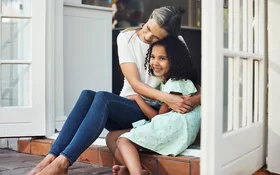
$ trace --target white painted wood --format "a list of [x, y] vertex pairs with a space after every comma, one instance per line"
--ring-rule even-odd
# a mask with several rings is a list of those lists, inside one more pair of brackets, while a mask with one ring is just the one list
[[[221, 94], [223, 94], [223, 81], [221, 81], [221, 77], [223, 74], [223, 56], [222, 52], [223, 44], [223, 0], [208, 0], [206, 1], [202, 1], [202, 25], [202, 81], [202, 91], [202, 107], [201, 111], [202, 115], [201, 132], [201, 163], [200, 172], [204, 175], [221, 174], [221, 169], [218, 156], [221, 152], [222, 145], [220, 145], [220, 141], [222, 136], [221, 134], [223, 131], [223, 112], [221, 109], [223, 98]], [[229, 0], [229, 7], [231, 1]], [[211, 41], [211, 44], [208, 42]], [[229, 44], [230, 47], [230, 41]]]
[[[233, 45], [226, 50], [223, 49], [222, 41], [223, 25], [223, 0], [212, 0], [208, 1], [202, 1], [202, 21], [203, 25], [202, 32], [202, 88], [202, 105], [202, 132], [201, 149], [202, 153], [201, 162], [201, 174], [214, 175], [234, 174], [243, 175], [251, 174], [263, 166], [264, 164], [265, 139], [264, 120], [260, 119], [250, 124], [241, 124], [251, 117], [241, 118], [243, 113], [250, 114], [252, 118], [252, 113], [240, 110], [240, 106], [244, 107], [247, 102], [252, 104], [253, 101], [248, 100], [244, 92], [241, 97], [239, 93], [240, 87], [240, 83], [244, 83], [242, 90], [251, 91], [250, 87], [257, 89], [253, 95], [257, 100], [255, 108], [261, 119], [265, 116], [263, 112], [264, 104], [259, 104], [260, 97], [264, 95], [265, 83], [260, 77], [264, 70], [264, 64], [261, 64], [265, 58], [263, 52], [256, 52], [254, 55], [249, 48], [246, 53], [240, 46], [240, 21], [239, 11], [240, 7], [239, 1], [228, 1], [232, 4], [229, 15], [233, 15], [233, 24], [228, 24], [233, 27], [232, 34], [228, 34], [232, 41]], [[223, 84], [224, 78], [232, 78], [232, 80], [226, 80], [232, 84], [233, 90], [233, 98], [231, 99], [233, 104], [233, 130], [223, 131], [224, 125], [224, 118], [230, 116], [223, 116], [223, 95], [227, 90], [223, 89]], [[230, 63], [228, 72], [233, 75], [226, 77], [222, 77], [224, 69], [223, 61], [224, 57], [232, 57], [232, 63]], [[258, 5], [260, 12], [255, 22], [259, 24], [258, 27], [263, 27], [258, 20], [265, 16]], [[253, 34], [247, 38], [249, 47], [253, 46]], [[258, 73], [252, 71], [253, 63], [258, 64]], [[264, 37], [264, 33], [259, 33], [261, 30], [258, 31], [259, 39], [254, 43], [263, 41], [259, 38]], [[246, 76], [257, 79], [254, 83], [251, 81], [247, 82]], [[241, 63], [246, 62], [252, 65], [243, 64], [243, 71], [241, 71]], [[258, 48], [259, 50], [264, 49], [264, 44], [265, 43], [257, 43], [263, 46]], [[249, 2], [247, 11], [251, 5]], [[248, 22], [250, 17], [248, 12]], [[211, 41], [210, 45], [207, 41]], [[241, 75], [244, 78], [240, 79]], [[255, 63], [251, 60], [255, 60]]]
[[280, 36], [280, 25], [279, 20], [280, 4], [280, 0], [268, 0], [268, 27], [267, 25], [268, 31], [268, 53], [269, 57], [268, 64], [268, 80], [269, 78], [268, 91], [268, 138], [267, 167], [268, 171], [280, 174], [280, 126], [279, 108], [280, 100], [280, 95], [279, 91], [280, 87], [280, 61], [279, 57], [280, 53], [280, 44], [279, 40]]
[[227, 131], [232, 131], [233, 129], [233, 124], [234, 112], [233, 108], [234, 90], [234, 85], [233, 81], [234, 73], [234, 63], [233, 58], [229, 57], [228, 64], [228, 103], [228, 117], [227, 115], [228, 124]]
[[243, 33], [242, 37], [243, 36], [242, 40], [243, 42], [243, 46], [242, 51], [247, 52], [248, 50], [248, 0], [243, 0], [243, 6], [242, 8], [243, 12], [243, 16], [242, 20], [243, 18], [242, 24], [243, 22], [242, 35]]
[[[32, 8], [31, 12], [32, 16], [26, 17], [31, 20], [30, 26], [32, 31], [31, 44], [31, 62], [27, 61], [26, 64], [30, 66], [30, 70], [29, 74], [30, 78], [30, 88], [29, 86], [30, 94], [30, 102], [28, 106], [23, 106], [19, 107], [15, 106], [11, 107], [0, 107], [0, 137], [30, 136], [39, 135], [45, 135], [46, 131], [45, 122], [45, 62], [46, 47], [45, 49], [46, 34], [45, 30], [46, 26], [45, 22], [46, 14], [46, 1], [30, 1]], [[0, 60], [0, 65], [8, 64], [8, 60], [6, 63]], [[18, 65], [17, 61], [9, 64]], [[21, 20], [25, 18], [25, 16], [21, 16]], [[22, 64], [24, 61], [22, 62], [18, 64]]]
[[247, 85], [248, 79], [248, 60], [242, 59], [242, 70], [243, 68], [242, 73], [242, 96], [243, 94], [242, 101], [242, 117], [241, 115], [242, 119], [242, 127], [246, 126], [247, 124], [247, 110], [248, 98], [247, 100], [248, 94], [248, 83]]
[[[47, 24], [46, 32], [47, 30], [46, 37], [47, 38], [46, 45], [46, 134], [47, 136], [51, 135], [55, 133], [55, 94], [56, 90], [55, 85], [55, 68], [56, 52], [55, 52], [57, 48], [56, 37], [56, 20], [57, 18], [56, 3], [60, 1], [50, 0], [48, 0], [47, 3], [46, 26]], [[63, 8], [63, 6], [60, 7]]]
[[246, 59], [250, 58], [254, 58], [254, 60], [263, 60], [264, 56], [264, 54], [255, 54], [247, 52], [246, 54], [246, 52], [236, 51], [231, 51], [228, 49], [224, 49], [223, 52], [223, 54], [231, 57], [237, 57], [248, 58]]
[[[237, 130], [240, 126], [240, 110], [239, 106], [240, 100], [239, 92], [240, 90], [239, 86], [240, 80], [240, 61], [239, 57], [234, 57], [233, 64], [234, 69], [233, 80], [233, 130]], [[238, 47], [238, 45], [240, 44], [236, 43], [236, 47]], [[236, 38], [238, 41], [240, 40]]]
[[252, 3], [253, 5], [253, 0], [248, 0], [248, 11], [247, 9], [248, 17], [248, 53], [253, 53], [253, 23], [254, 25], [253, 18], [253, 8]]
[[259, 36], [261, 35], [260, 32], [260, 21], [259, 21], [261, 17], [260, 15], [259, 6], [260, 1], [258, 0], [253, 0], [255, 1], [254, 5], [255, 3], [255, 10], [254, 25], [254, 53], [259, 53], [260, 49], [264, 50], [261, 48], [259, 48], [260, 43], [259, 42], [259, 38], [264, 36]]
[[55, 94], [55, 129], [60, 130], [62, 126], [62, 124], [66, 119], [64, 112], [64, 64], [63, 60], [64, 56], [63, 49], [63, 29], [64, 31], [63, 22], [63, 13], [64, 5], [63, 1], [56, 1], [55, 8], [56, 12], [55, 35], [55, 44], [56, 48], [55, 53], [55, 58], [56, 58], [54, 63], [55, 65]]
[[[63, 28], [64, 58], [63, 62], [64, 76], [63, 82], [64, 90], [64, 115], [58, 115], [61, 116], [68, 116], [79, 96], [82, 90], [87, 89], [98, 91], [107, 91], [112, 92], [112, 26], [111, 24], [112, 12], [111, 8], [83, 5], [77, 5], [68, 3], [64, 3], [64, 24]], [[63, 125], [65, 118], [57, 116], [57, 129], [59, 130]], [[100, 137], [105, 137], [108, 131], [103, 131]]]
[[229, 31], [228, 29], [229, 47], [227, 48], [232, 49], [233, 49], [234, 45], [233, 40], [234, 35], [233, 30], [234, 32], [234, 25], [233, 21], [234, 17], [234, 13], [233, 8], [234, 4], [234, 0], [228, 0], [228, 23]]
[[251, 126], [253, 122], [253, 111], [252, 113], [253, 107], [253, 95], [252, 91], [253, 87], [253, 59], [248, 59], [248, 79], [247, 83], [248, 87], [247, 89], [248, 93], [247, 104], [247, 110], [248, 108], [247, 113], [247, 126]]
[[254, 123], [259, 121], [259, 82], [260, 84], [259, 79], [259, 65], [257, 61], [254, 61], [254, 86], [253, 84], [254, 88], [254, 105], [253, 103], [254, 107], [254, 112], [253, 119]]
[[238, 0], [233, 0], [233, 22], [232, 20], [233, 24], [233, 50], [236, 51], [240, 51], [240, 1]]

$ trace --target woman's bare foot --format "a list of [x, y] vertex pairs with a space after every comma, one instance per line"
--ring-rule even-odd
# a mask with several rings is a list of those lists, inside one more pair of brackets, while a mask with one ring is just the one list
[[[129, 172], [126, 166], [117, 165], [113, 165], [112, 170], [113, 175], [129, 175]], [[142, 175], [149, 175], [149, 174], [146, 170], [142, 170]]]
[[59, 156], [50, 164], [37, 174], [35, 175], [66, 175], [68, 171], [68, 168], [70, 164], [67, 158], [62, 155]]
[[29, 175], [34, 175], [42, 170], [47, 166], [54, 160], [55, 160], [56, 156], [55, 156], [51, 154], [50, 154], [46, 156], [40, 163], [36, 165], [37, 166], [33, 168], [28, 174]]

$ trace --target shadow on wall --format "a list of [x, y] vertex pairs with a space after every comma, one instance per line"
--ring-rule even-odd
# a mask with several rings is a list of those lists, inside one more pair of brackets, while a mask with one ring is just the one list
[[[188, 46], [192, 56], [192, 60], [193, 64], [196, 69], [198, 78], [198, 83], [201, 84], [201, 30], [199, 29], [182, 28], [181, 30], [181, 34], [183, 37], [185, 41]], [[124, 30], [121, 28], [117, 28], [112, 30], [112, 60], [112, 71], [113, 69], [112, 73], [113, 83], [112, 81], [113, 87], [113, 93], [118, 94], [119, 94], [122, 88], [123, 84], [123, 80], [124, 78], [119, 65], [117, 49], [117, 44], [116, 40], [118, 35], [121, 30]]]

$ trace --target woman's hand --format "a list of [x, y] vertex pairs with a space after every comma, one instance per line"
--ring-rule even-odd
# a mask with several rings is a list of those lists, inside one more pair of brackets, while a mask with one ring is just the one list
[[184, 100], [184, 103], [188, 106], [187, 111], [188, 112], [189, 112], [201, 104], [201, 88], [198, 84], [196, 87], [197, 88], [197, 92], [195, 93], [196, 94], [183, 96]]
[[196, 107], [199, 105], [200, 105], [200, 96], [201, 98], [200, 94], [196, 94], [192, 95], [188, 95], [184, 96], [183, 95], [184, 103], [187, 107], [186, 110], [186, 112], [190, 112], [191, 111]]
[[170, 108], [174, 111], [180, 113], [185, 113], [187, 107], [188, 106], [184, 105], [184, 100], [183, 96], [176, 95], [172, 94], [165, 93], [164, 97], [161, 99], [165, 99], [164, 100], [163, 102], [167, 104], [169, 107]]
[[180, 113], [184, 113], [192, 111], [193, 109], [199, 105], [200, 105], [200, 92], [197, 93], [193, 95], [180, 96], [171, 94], [166, 94], [165, 100], [166, 99], [165, 103], [174, 111]]

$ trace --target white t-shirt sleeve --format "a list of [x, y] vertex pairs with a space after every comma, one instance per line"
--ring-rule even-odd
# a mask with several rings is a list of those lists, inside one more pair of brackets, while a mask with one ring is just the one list
[[135, 63], [136, 62], [134, 57], [129, 48], [128, 42], [128, 38], [125, 35], [125, 33], [120, 33], [117, 38], [118, 51], [119, 63], [120, 64], [124, 63], [129, 62]]

